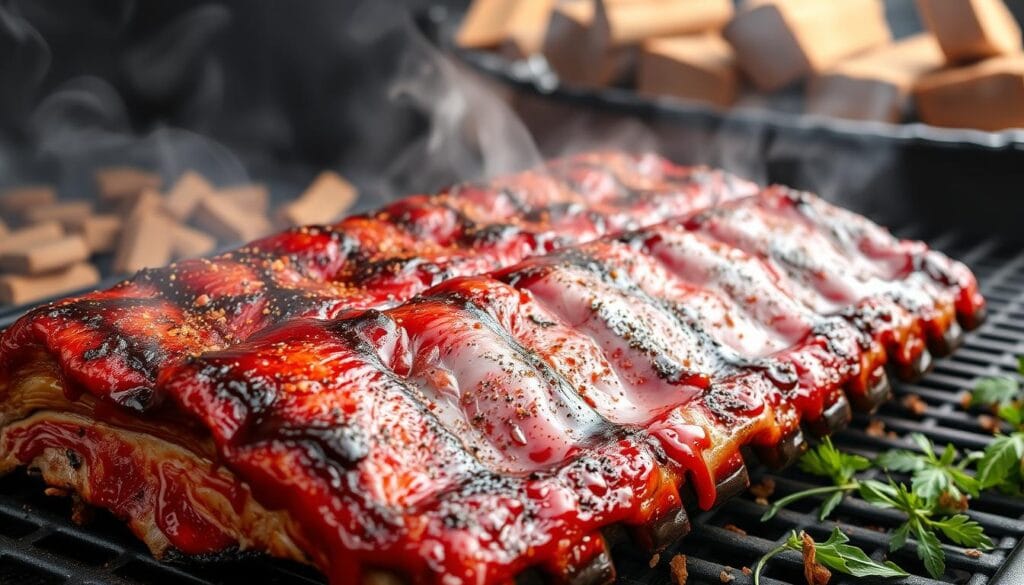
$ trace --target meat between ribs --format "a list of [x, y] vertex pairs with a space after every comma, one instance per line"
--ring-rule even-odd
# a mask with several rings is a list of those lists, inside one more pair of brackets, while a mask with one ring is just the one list
[[[415, 198], [328, 231], [308, 230], [254, 244], [236, 255], [139, 277], [123, 289], [160, 292], [155, 329], [142, 328], [133, 303], [121, 304], [118, 289], [37, 311], [1, 339], [6, 376], [0, 422], [0, 471], [32, 463], [48, 480], [122, 516], [158, 552], [172, 546], [190, 555], [247, 547], [314, 563], [336, 584], [389, 574], [422, 583], [503, 583], [534, 569], [556, 581], [607, 581], [614, 575], [604, 533], [620, 525], [653, 548], [684, 531], [687, 505], [708, 509], [745, 480], [741, 447], [752, 446], [764, 460], [782, 465], [802, 445], [802, 430], [825, 433], [848, 418], [851, 405], [869, 409], [887, 394], [887, 370], [904, 377], [919, 372], [932, 352], [949, 352], [961, 326], [976, 326], [985, 308], [970, 270], [919, 243], [897, 240], [875, 224], [806, 194], [775, 186], [754, 194], [746, 184], [704, 171], [711, 183], [661, 162], [646, 168], [626, 156], [636, 182], [649, 175], [647, 212], [591, 229], [601, 196], [587, 195], [587, 228], [575, 232], [540, 219], [554, 245], [491, 248], [476, 241], [466, 252], [466, 228], [449, 229], [448, 210], [470, 205], [448, 201], [439, 209]], [[601, 188], [589, 163], [579, 189], [596, 194]], [[418, 229], [431, 236], [422, 260], [412, 244]], [[508, 244], [508, 228], [481, 230]], [[515, 226], [512, 239], [545, 231]], [[684, 189], [671, 209], [655, 203]], [[609, 162], [616, 184], [630, 173]], [[288, 280], [276, 276], [275, 262], [288, 265]], [[281, 284], [297, 282], [298, 296]], [[155, 358], [132, 352], [151, 348]]]
[[185, 409], [204, 421], [225, 464], [251, 487], [256, 499], [270, 508], [287, 510], [308, 555], [337, 584], [384, 568], [417, 582], [503, 583], [533, 568], [558, 581], [613, 577], [602, 529], [615, 525], [631, 526], [638, 539], [656, 544], [659, 524], [685, 522], [680, 506], [689, 499], [705, 510], [726, 495], [716, 487], [744, 481], [741, 447], [752, 446], [776, 464], [801, 440], [801, 428], [823, 433], [848, 418], [851, 403], [870, 408], [887, 392], [886, 367], [903, 376], [913, 375], [933, 351], [948, 352], [961, 326], [975, 326], [985, 306], [970, 270], [917, 242], [896, 240], [881, 228], [805, 193], [775, 188], [677, 220], [554, 252], [486, 275], [450, 279], [407, 303], [388, 309], [355, 312], [332, 321], [294, 320], [228, 350], [205, 354], [161, 374], [160, 386]]
[[574, 243], [652, 223], [756, 192], [756, 186], [715, 170], [679, 167], [656, 157], [594, 152], [548, 163], [547, 167], [479, 185], [461, 185], [434, 196], [412, 196], [367, 215], [351, 217], [329, 228], [304, 228], [276, 235], [215, 259], [183, 262], [164, 269], [144, 271], [118, 287], [36, 309], [0, 337], [0, 473], [27, 464], [40, 471], [48, 484], [74, 491], [87, 503], [113, 510], [158, 556], [168, 551], [210, 556], [241, 547], [308, 561], [292, 539], [287, 516], [268, 511], [252, 499], [248, 486], [220, 467], [210, 433], [163, 396], [155, 381], [162, 371], [191, 356], [227, 348], [276, 323], [298, 316], [326, 318], [348, 311], [392, 306], [449, 277], [485, 272]]

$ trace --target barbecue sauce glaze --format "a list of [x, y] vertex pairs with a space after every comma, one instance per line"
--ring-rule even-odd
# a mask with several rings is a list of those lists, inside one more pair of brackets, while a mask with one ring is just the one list
[[[305, 229], [266, 239], [232, 255], [144, 273], [120, 287], [37, 311], [1, 339], [0, 361], [11, 368], [41, 343], [57, 356], [69, 398], [85, 391], [147, 416], [178, 408], [209, 428], [220, 459], [267, 507], [287, 509], [301, 530], [295, 537], [334, 583], [347, 583], [376, 569], [394, 570], [418, 583], [501, 583], [532, 567], [565, 579], [605, 552], [601, 529], [614, 523], [640, 527], [669, 514], [691, 495], [703, 509], [716, 502], [716, 484], [739, 469], [742, 444], [773, 446], [842, 396], [867, 392], [885, 364], [910, 365], [957, 320], [973, 326], [984, 305], [968, 270], [917, 243], [896, 240], [874, 225], [803, 194], [777, 188], [747, 198], [726, 197], [720, 175], [706, 175], [713, 188], [647, 162], [624, 195], [620, 172], [600, 172], [599, 164], [568, 165], [557, 183], [518, 189], [464, 189], [447, 199], [409, 198], [377, 214], [348, 219], [334, 229]], [[170, 530], [170, 516], [187, 518], [188, 511], [164, 503], [162, 525], [182, 552], [223, 550], [223, 535], [198, 521]], [[633, 229], [723, 200], [717, 207], [651, 228]], [[564, 245], [630, 229], [626, 233], [560, 251]], [[566, 200], [541, 210], [529, 197], [550, 202], [554, 192]], [[649, 192], [635, 186], [645, 174], [653, 177]], [[485, 276], [470, 276], [549, 252]], [[96, 451], [114, 466], [118, 455]], [[122, 501], [94, 502], [117, 510]], [[601, 193], [580, 201], [575, 192]], [[485, 223], [484, 212], [505, 219]]]

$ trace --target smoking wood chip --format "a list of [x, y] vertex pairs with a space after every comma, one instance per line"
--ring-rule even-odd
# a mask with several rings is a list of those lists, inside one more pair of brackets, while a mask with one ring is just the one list
[[780, 89], [810, 74], [825, 71], [847, 57], [890, 42], [891, 36], [881, 0], [847, 0], [822, 2], [818, 0], [759, 0], [746, 3], [726, 27], [723, 34], [734, 48], [739, 66], [760, 90], [769, 91]]
[[733, 3], [729, 0], [692, 0], [685, 2], [674, 0], [634, 0], [630, 1], [592, 0], [572, 0], [559, 4], [552, 14], [543, 47], [544, 56], [563, 82], [579, 85], [608, 85], [624, 78], [636, 60], [638, 46], [645, 40], [660, 37], [699, 33], [716, 30], [725, 25], [733, 14]]
[[102, 200], [106, 202], [115, 203], [126, 198], [133, 198], [144, 190], [149, 189], [159, 190], [163, 184], [160, 174], [132, 167], [119, 166], [100, 169], [94, 173], [98, 191]]
[[982, 414], [977, 416], [977, 421], [982, 430], [992, 434], [995, 434], [1001, 430], [1001, 424], [997, 418], [993, 416], [985, 414]]
[[871, 419], [867, 425], [865, 431], [868, 436], [875, 437], [881, 437], [885, 436], [885, 423], [880, 419]]
[[966, 410], [971, 408], [973, 399], [971, 392], [960, 392], [959, 399], [961, 407]]
[[133, 198], [122, 202], [126, 205], [122, 208], [122, 213], [129, 218], [139, 215], [153, 213], [157, 213], [164, 214], [164, 197], [155, 189], [147, 188], [142, 191]]
[[40, 275], [33, 276], [13, 275], [0, 275], [0, 302], [11, 304], [21, 304], [55, 296], [94, 285], [100, 281], [99, 273], [93, 265], [86, 263], [79, 263], [66, 268]]
[[272, 228], [268, 219], [262, 215], [251, 213], [238, 207], [230, 201], [211, 195], [200, 201], [194, 216], [194, 222], [201, 229], [208, 232], [224, 242], [229, 243], [247, 242], [253, 240], [270, 232]]
[[0, 253], [0, 270], [13, 273], [35, 275], [65, 267], [87, 259], [90, 254], [87, 244], [79, 235], [66, 237], [11, 251]]
[[156, 268], [167, 264], [171, 258], [171, 235], [174, 221], [158, 209], [144, 208], [134, 211], [126, 221], [113, 263], [114, 270], [119, 273], [131, 273], [146, 268]]
[[973, 128], [994, 131], [1011, 128], [1024, 128], [1024, 55], [1013, 55], [989, 59], [973, 65], [944, 69], [925, 76], [919, 81], [915, 90], [915, 97], [918, 113], [922, 121], [935, 126], [961, 128]]
[[105, 253], [115, 249], [122, 229], [122, 220], [119, 216], [110, 214], [102, 214], [86, 216], [66, 223], [69, 232], [80, 235], [92, 253]]
[[808, 87], [807, 112], [816, 114], [849, 119], [879, 121], [897, 123], [904, 119], [911, 109], [914, 85], [922, 76], [943, 67], [944, 57], [934, 37], [926, 32], [842, 61], [834, 67], [813, 78]]
[[462, 47], [478, 49], [502, 49], [512, 58], [522, 58], [539, 52], [541, 47], [554, 5], [554, 0], [474, 0], [467, 11], [456, 37], [456, 42]]
[[1003, 0], [918, 0], [917, 4], [925, 25], [937, 38], [942, 50], [949, 62], [961, 62], [1020, 52], [1022, 48], [1021, 28]]
[[187, 221], [198, 204], [200, 200], [214, 192], [214, 187], [201, 175], [193, 171], [186, 171], [173, 185], [163, 202], [163, 207], [171, 216], [180, 221]]
[[296, 226], [328, 223], [336, 219], [355, 203], [357, 196], [356, 188], [339, 175], [331, 171], [323, 171], [313, 182], [300, 197], [290, 203], [283, 206], [278, 212], [278, 220], [285, 225]]
[[229, 201], [238, 207], [248, 212], [262, 215], [266, 215], [269, 211], [270, 199], [269, 190], [265, 185], [259, 184], [248, 184], [226, 187], [218, 190], [216, 194], [220, 197]]
[[681, 554], [676, 554], [669, 562], [672, 581], [675, 585], [686, 585], [688, 578], [688, 571], [686, 561], [686, 556]]
[[216, 241], [213, 237], [198, 230], [179, 224], [175, 224], [172, 229], [171, 248], [172, 256], [176, 259], [181, 259], [202, 256], [211, 252], [216, 248]]
[[0, 238], [0, 254], [23, 249], [35, 245], [63, 238], [65, 232], [61, 224], [55, 221], [49, 221], [25, 227], [14, 231]]
[[56, 190], [50, 185], [25, 185], [7, 189], [0, 193], [0, 210], [6, 217], [19, 216], [26, 210], [35, 207], [51, 205], [56, 201]]
[[913, 394], [907, 394], [901, 401], [902, 406], [916, 416], [923, 416], [927, 411], [927, 404], [919, 395]]
[[741, 536], [746, 536], [747, 532], [741, 528], [731, 523], [727, 523], [722, 527], [726, 530], [732, 532]]
[[675, 97], [680, 99], [704, 102], [723, 108], [731, 106], [736, 98], [738, 83], [738, 74], [732, 47], [717, 33], [668, 37], [647, 40], [643, 45], [638, 67], [637, 90], [646, 95]]
[[830, 571], [822, 565], [816, 562], [816, 545], [812, 538], [804, 532], [801, 531], [803, 564], [804, 577], [808, 585], [826, 585], [831, 577]]
[[22, 215], [24, 220], [29, 223], [36, 223], [54, 220], [66, 225], [70, 222], [78, 221], [92, 213], [92, 204], [84, 201], [68, 201], [25, 209]]

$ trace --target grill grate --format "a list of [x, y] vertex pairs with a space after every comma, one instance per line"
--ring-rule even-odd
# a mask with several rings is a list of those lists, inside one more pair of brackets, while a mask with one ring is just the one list
[[[40, 483], [22, 472], [0, 479], [0, 585], [240, 585], [253, 583], [311, 585], [324, 583], [317, 573], [305, 567], [260, 557], [209, 565], [162, 563], [155, 561], [119, 521], [101, 512], [92, 524], [80, 528], [71, 522], [69, 504], [63, 499], [43, 496]], [[933, 246], [965, 261], [976, 271], [989, 304], [989, 318], [981, 328], [967, 335], [964, 345], [952, 357], [936, 361], [934, 371], [916, 384], [894, 383], [896, 397], [874, 416], [898, 437], [872, 436], [864, 431], [869, 417], [857, 415], [849, 429], [835, 436], [837, 444], [870, 457], [892, 447], [912, 447], [904, 435], [920, 431], [939, 443], [951, 442], [960, 449], [981, 449], [991, 437], [979, 425], [975, 414], [962, 411], [960, 395], [980, 377], [1016, 372], [1016, 356], [1024, 353], [1024, 251], [1003, 248], [994, 240], [968, 246], [949, 236], [931, 240]], [[878, 560], [887, 554], [888, 533], [899, 521], [899, 513], [878, 509], [848, 497], [833, 514], [835, 521], [818, 522], [814, 499], [793, 504], [766, 524], [758, 520], [764, 509], [745, 493], [718, 509], [696, 516], [690, 536], [660, 555], [656, 568], [650, 569], [650, 559], [615, 553], [623, 585], [663, 585], [670, 582], [668, 562], [676, 554], [687, 555], [690, 583], [721, 584], [723, 570], [733, 577], [733, 585], [751, 584], [742, 567], [752, 567], [760, 556], [780, 543], [791, 530], [805, 530], [817, 538], [825, 537], [837, 523], [854, 543]], [[970, 585], [1021, 583], [1020, 569], [1024, 557], [1014, 550], [1024, 533], [1024, 501], [988, 493], [971, 503], [970, 516], [982, 524], [997, 548], [978, 558], [970, 558], [957, 547], [947, 547], [947, 573], [942, 581], [929, 579], [911, 547], [889, 556], [914, 575], [896, 583], [930, 585], [949, 582]], [[800, 554], [788, 551], [769, 563], [761, 583], [765, 585], [803, 584]], [[819, 484], [818, 479], [793, 469], [781, 473], [752, 469], [753, 481], [770, 476], [777, 484], [774, 498]], [[923, 416], [916, 416], [901, 405], [900, 397], [916, 393], [928, 406]], [[831, 583], [849, 585], [865, 582], [836, 574]], [[921, 238], [921, 233], [909, 229], [898, 235]], [[0, 321], [9, 321], [14, 316], [0, 315]]]

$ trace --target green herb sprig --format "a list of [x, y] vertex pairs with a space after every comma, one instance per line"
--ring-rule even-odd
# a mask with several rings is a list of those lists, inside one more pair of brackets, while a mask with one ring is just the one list
[[[829, 538], [821, 543], [814, 542], [816, 562], [832, 570], [856, 577], [880, 577], [885, 578], [906, 576], [909, 574], [891, 561], [879, 562], [871, 559], [861, 548], [848, 544], [849, 538], [838, 529], [834, 528]], [[787, 550], [803, 551], [804, 540], [793, 531], [786, 541], [760, 558], [753, 571], [753, 581], [755, 585], [760, 585], [760, 576], [766, 564], [770, 559]]]
[[[1008, 376], [981, 379], [972, 391], [970, 405], [990, 408], [1000, 420], [1009, 425], [1013, 430], [1007, 434], [999, 432], [995, 438], [978, 457], [977, 468], [977, 479], [982, 489], [995, 488], [1004, 493], [1015, 495], [1024, 495], [1024, 392], [1016, 379]], [[1019, 357], [1018, 362], [1018, 372], [1024, 375], [1024, 357]]]
[[799, 491], [779, 499], [764, 512], [762, 520], [771, 519], [785, 506], [806, 497], [825, 497], [818, 515], [823, 520], [828, 517], [844, 496], [855, 491], [864, 501], [879, 508], [896, 510], [905, 516], [903, 523], [896, 529], [890, 542], [890, 551], [896, 551], [905, 546], [911, 536], [916, 542], [916, 551], [929, 573], [938, 580], [945, 571], [945, 555], [940, 538], [962, 546], [984, 550], [992, 549], [992, 543], [978, 523], [961, 511], [966, 508], [967, 496], [977, 497], [982, 489], [982, 482], [966, 470], [976, 456], [959, 457], [955, 448], [949, 444], [939, 453], [929, 439], [916, 433], [910, 436], [921, 452], [900, 449], [884, 453], [873, 464], [880, 469], [911, 474], [910, 486], [890, 480], [885, 482], [857, 477], [858, 473], [872, 468], [872, 462], [862, 456], [842, 452], [827, 438], [800, 458], [799, 466], [804, 472], [830, 479], [831, 485]]
[[966, 471], [967, 466], [976, 458], [970, 456], [962, 458], [957, 464], [958, 453], [952, 444], [947, 444], [941, 455], [937, 455], [931, 441], [922, 434], [913, 432], [910, 436], [923, 453], [899, 449], [891, 450], [880, 455], [875, 461], [876, 466], [886, 471], [906, 473], [912, 475], [911, 483], [914, 493], [926, 499], [942, 503], [965, 500], [965, 493], [977, 498], [981, 488], [980, 482]]
[[917, 554], [930, 574], [938, 580], [945, 571], [945, 555], [938, 537], [940, 533], [952, 542], [965, 547], [987, 550], [993, 549], [992, 541], [984, 534], [982, 526], [964, 514], [941, 515], [940, 498], [926, 497], [902, 483], [897, 483], [890, 480], [886, 483], [875, 480], [865, 480], [860, 483], [859, 496], [871, 504], [882, 509], [894, 509], [903, 513], [907, 518], [894, 532], [890, 541], [890, 552], [904, 547], [910, 534], [917, 540]]
[[805, 472], [830, 479], [832, 485], [809, 489], [793, 493], [774, 502], [762, 515], [761, 520], [765, 521], [771, 519], [783, 508], [796, 501], [809, 497], [825, 497], [819, 512], [819, 519], [826, 519], [846, 494], [858, 489], [859, 483], [854, 474], [871, 467], [871, 461], [861, 456], [842, 452], [835, 447], [830, 438], [826, 437], [821, 443], [803, 455], [799, 461], [799, 468]]

